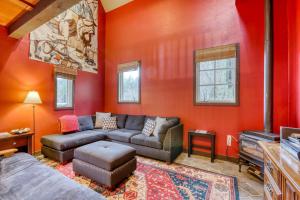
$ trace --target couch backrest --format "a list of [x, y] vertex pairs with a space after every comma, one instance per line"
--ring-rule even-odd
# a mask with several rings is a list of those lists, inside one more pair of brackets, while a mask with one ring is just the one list
[[117, 127], [120, 129], [125, 128], [126, 121], [128, 116], [127, 114], [113, 114], [112, 112], [112, 116], [116, 116], [117, 120]]
[[169, 121], [172, 120], [174, 122], [174, 126], [179, 124], [180, 122], [180, 118], [176, 117], [167, 117], [168, 122]]
[[[149, 119], [155, 120], [156, 116], [134, 115], [120, 114], [112, 113], [112, 116], [116, 116], [117, 118], [117, 127], [121, 129], [122, 128], [126, 128], [126, 124], [129, 116], [129, 122], [127, 127], [128, 129], [135, 128], [132, 130], [142, 130], [148, 118]], [[169, 122], [170, 120], [170, 127], [168, 128], [178, 125], [180, 122], [180, 118], [178, 117], [166, 117]], [[96, 115], [92, 115], [92, 118], [94, 125], [96, 120]], [[134, 124], [131, 123], [133, 123], [132, 121], [133, 119], [138, 120], [138, 123]], [[143, 125], [141, 127], [141, 121], [143, 121]]]
[[92, 117], [91, 115], [92, 119], [94, 126], [95, 126], [96, 119], [96, 115], [92, 115]]
[[126, 121], [125, 128], [128, 129], [133, 130], [137, 130], [142, 131], [144, 127], [145, 121], [145, 115], [128, 115]]

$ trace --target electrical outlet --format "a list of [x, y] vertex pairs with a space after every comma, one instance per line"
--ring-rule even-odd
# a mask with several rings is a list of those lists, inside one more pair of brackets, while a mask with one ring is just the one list
[[232, 139], [231, 135], [227, 135], [227, 146], [231, 146], [232, 140]]

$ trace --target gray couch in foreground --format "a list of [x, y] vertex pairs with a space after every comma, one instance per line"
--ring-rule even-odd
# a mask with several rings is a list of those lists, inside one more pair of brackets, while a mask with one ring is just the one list
[[41, 163], [31, 155], [24, 153], [18, 153], [8, 158], [0, 158], [0, 199], [3, 200], [18, 200], [16, 199], [29, 200], [37, 199], [46, 200], [101, 200], [105, 199], [102, 195], [70, 179], [59, 172]]
[[[149, 137], [141, 133], [147, 118], [154, 119], [156, 118], [152, 116], [134, 115], [112, 114], [117, 117], [117, 121], [118, 129], [114, 130], [106, 130], [90, 128], [89, 130], [85, 130], [74, 133], [64, 135], [62, 134], [49, 135], [42, 137], [41, 141], [42, 145], [42, 152], [45, 156], [63, 163], [71, 161], [74, 155], [74, 150], [78, 147], [102, 140], [106, 140], [122, 144], [128, 145], [136, 149], [136, 154], [164, 161], [170, 163], [183, 151], [183, 126], [180, 122], [179, 118], [173, 117], [167, 118], [168, 124], [163, 128], [158, 137], [152, 136]], [[93, 116], [93, 122], [95, 125], [95, 119]]]

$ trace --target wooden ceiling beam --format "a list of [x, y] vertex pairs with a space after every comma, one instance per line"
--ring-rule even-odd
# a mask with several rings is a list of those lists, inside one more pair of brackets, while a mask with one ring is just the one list
[[26, 35], [27, 34], [40, 26], [58, 15], [69, 8], [76, 4], [80, 2], [82, 0], [40, 0], [34, 7], [33, 11], [28, 12], [21, 17], [16, 21], [8, 27], [9, 36], [18, 39]]
[[25, 0], [18, 0], [27, 6], [31, 7], [32, 8], [36, 7], [34, 5], [30, 3]]

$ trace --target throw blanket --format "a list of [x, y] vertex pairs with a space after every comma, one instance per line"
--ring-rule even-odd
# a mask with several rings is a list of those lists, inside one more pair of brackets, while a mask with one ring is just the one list
[[77, 183], [49, 167], [44, 165], [30, 155], [25, 153], [17, 153], [11, 157], [2, 159], [0, 162], [0, 200], [30, 200], [34, 199], [49, 200], [104, 200], [103, 196], [88, 188]]
[[59, 118], [61, 128], [61, 132], [64, 133], [68, 133], [72, 132], [77, 131], [79, 130], [79, 126], [78, 119], [76, 115], [66, 115]]

